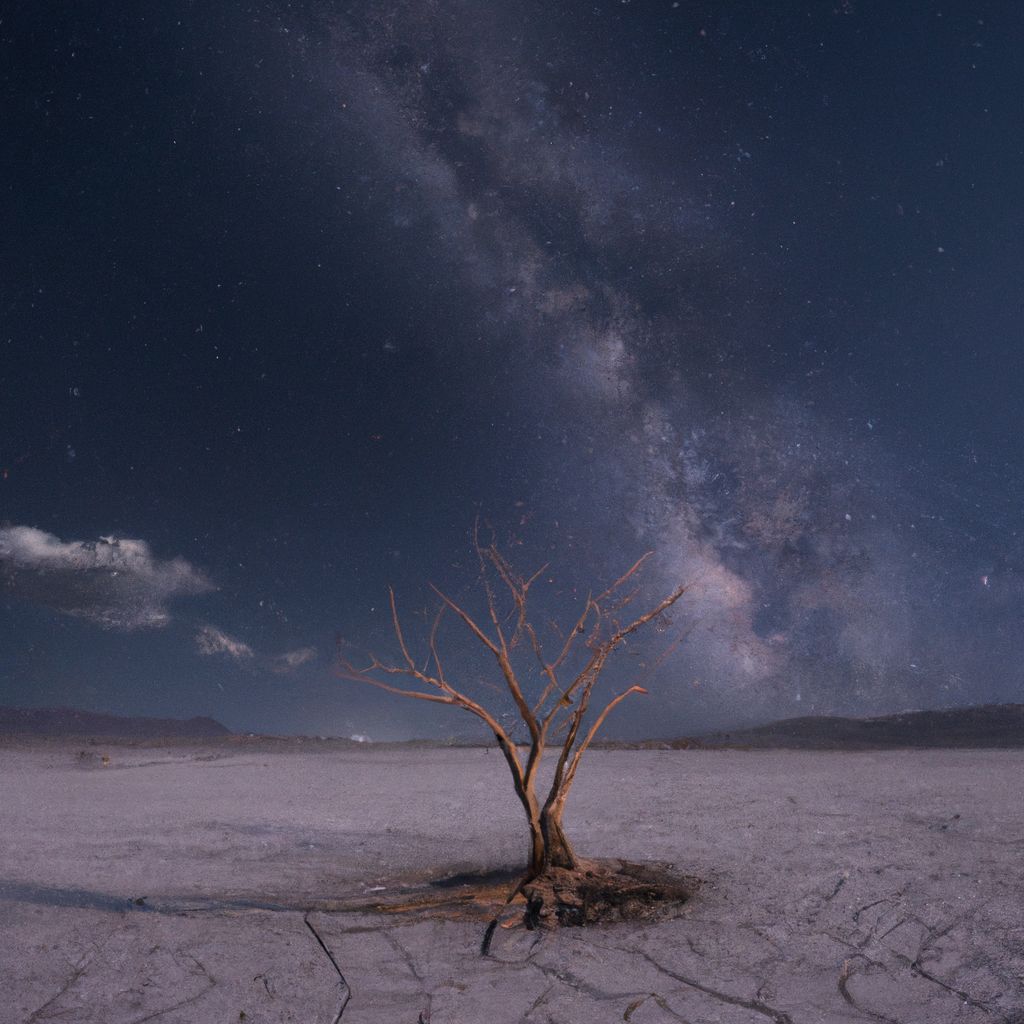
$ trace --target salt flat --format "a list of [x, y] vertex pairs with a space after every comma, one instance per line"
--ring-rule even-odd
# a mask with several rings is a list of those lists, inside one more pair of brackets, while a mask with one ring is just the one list
[[579, 852], [589, 856], [666, 861], [707, 881], [696, 896], [672, 921], [548, 932], [499, 931], [489, 960], [479, 957], [481, 925], [460, 915], [383, 914], [366, 909], [375, 900], [420, 890], [430, 876], [515, 865], [525, 854], [525, 832], [502, 759], [495, 750], [376, 748], [308, 752], [297, 746], [283, 750], [48, 746], [0, 749], [0, 1022], [120, 1024], [207, 1022], [333, 1022], [344, 1006], [343, 1024], [502, 1024], [506, 1022], [794, 1022], [895, 1021], [901, 1024], [1024, 1022], [1024, 751], [837, 753], [706, 751], [593, 751], [570, 799], [566, 822]]

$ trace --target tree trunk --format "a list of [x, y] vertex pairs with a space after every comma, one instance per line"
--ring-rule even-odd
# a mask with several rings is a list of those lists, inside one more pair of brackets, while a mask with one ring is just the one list
[[575, 854], [570, 843], [563, 830], [561, 822], [562, 812], [561, 805], [542, 811], [540, 822], [544, 841], [544, 868], [556, 867], [575, 871], [578, 866]]
[[537, 819], [530, 822], [530, 853], [527, 874], [527, 879], [532, 880], [544, 874], [548, 869], [553, 867], [576, 870], [579, 865], [571, 845], [562, 828], [560, 812], [547, 811], [541, 813]]
[[543, 872], [545, 863], [545, 838], [540, 823], [539, 817], [529, 818], [528, 814], [530, 831], [530, 852], [528, 864], [527, 877], [532, 880]]

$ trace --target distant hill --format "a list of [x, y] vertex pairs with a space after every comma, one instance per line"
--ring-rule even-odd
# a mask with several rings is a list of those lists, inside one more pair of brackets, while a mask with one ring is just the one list
[[811, 716], [787, 719], [757, 727], [716, 732], [694, 739], [671, 741], [670, 746], [814, 749], [821, 750], [907, 748], [1003, 748], [1024, 747], [1024, 704], [1002, 704], [924, 711], [910, 711], [870, 718]]
[[96, 737], [126, 739], [187, 738], [211, 738], [229, 736], [232, 732], [219, 722], [207, 717], [196, 717], [188, 719], [168, 719], [118, 716], [91, 712], [68, 708], [18, 708], [0, 707], [0, 736], [75, 737]]

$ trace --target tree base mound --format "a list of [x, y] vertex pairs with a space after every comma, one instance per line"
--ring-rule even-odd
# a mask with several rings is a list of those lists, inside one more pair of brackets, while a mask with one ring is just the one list
[[451, 921], [489, 921], [480, 950], [486, 955], [498, 928], [505, 930], [524, 926], [530, 930], [603, 925], [631, 921], [653, 921], [675, 916], [700, 888], [701, 879], [678, 874], [670, 863], [640, 863], [617, 860], [580, 860], [576, 869], [552, 868], [526, 882], [511, 869], [461, 871], [431, 880], [420, 878], [389, 886], [390, 891], [381, 899], [357, 905], [359, 910], [394, 915], [412, 915]]
[[674, 875], [670, 865], [637, 863], [620, 860], [589, 860], [580, 862], [576, 869], [552, 867], [539, 876], [523, 884], [520, 892], [525, 904], [523, 919], [528, 928], [576, 927], [627, 921], [652, 920], [671, 915], [690, 899], [700, 885], [698, 878]]

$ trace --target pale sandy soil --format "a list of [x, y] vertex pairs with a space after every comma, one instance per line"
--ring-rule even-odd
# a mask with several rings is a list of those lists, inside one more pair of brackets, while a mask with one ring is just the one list
[[94, 747], [80, 760], [77, 747], [0, 749], [0, 1023], [172, 1024], [286, 1021], [333, 1024], [344, 1004], [343, 1024], [501, 1024], [518, 1021], [737, 1024], [895, 1021], [904, 1024], [1024, 1023], [1024, 751], [855, 753], [595, 751], [570, 801], [567, 825], [581, 852], [594, 856], [668, 861], [708, 882], [678, 918], [652, 925], [536, 932], [498, 931], [491, 960], [479, 957], [479, 922], [370, 913], [357, 907], [444, 872], [514, 865], [523, 853], [524, 832], [503, 764], [494, 750], [364, 750], [324, 753]]

